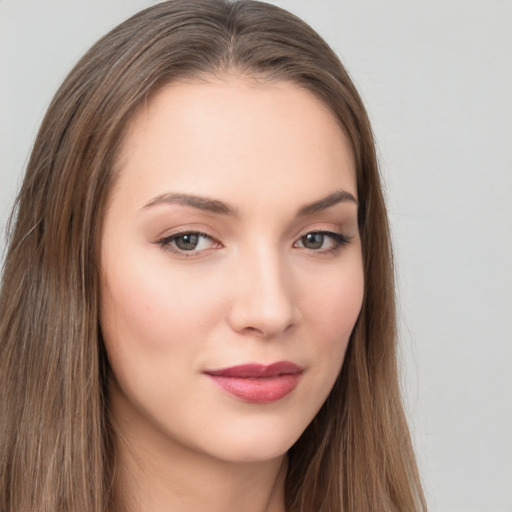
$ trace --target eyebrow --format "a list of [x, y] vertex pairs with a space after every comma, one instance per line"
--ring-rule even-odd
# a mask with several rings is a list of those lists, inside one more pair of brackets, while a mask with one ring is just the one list
[[143, 209], [149, 208], [161, 204], [177, 204], [192, 207], [201, 210], [217, 214], [235, 216], [239, 215], [237, 209], [221, 201], [212, 199], [205, 197], [194, 195], [175, 193], [160, 195], [151, 200]]
[[[161, 194], [152, 200], [142, 209], [146, 209], [157, 205], [166, 204], [178, 204], [217, 214], [232, 216], [238, 216], [238, 209], [221, 201], [201, 196], [177, 193]], [[358, 202], [352, 194], [343, 190], [339, 190], [319, 200], [306, 204], [299, 209], [297, 215], [298, 217], [310, 215], [322, 211], [342, 202], [351, 202], [358, 206]]]
[[304, 216], [311, 215], [329, 208], [339, 203], [348, 202], [353, 202], [357, 207], [358, 203], [356, 198], [350, 193], [343, 190], [339, 190], [321, 199], [310, 203], [309, 203], [300, 208], [298, 212], [297, 216]]

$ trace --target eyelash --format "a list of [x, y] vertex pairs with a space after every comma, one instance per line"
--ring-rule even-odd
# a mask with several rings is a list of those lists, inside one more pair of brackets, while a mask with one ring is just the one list
[[[341, 250], [345, 246], [349, 244], [352, 239], [352, 237], [339, 233], [331, 231], [325, 230], [319, 230], [317, 231], [311, 231], [306, 233], [299, 238], [297, 242], [294, 243], [294, 246], [299, 242], [309, 235], [314, 235], [318, 234], [331, 239], [333, 243], [333, 247], [326, 249], [308, 249], [315, 253], [324, 254], [335, 254]], [[309, 248], [304, 247], [305, 250]]]
[[156, 241], [157, 244], [162, 247], [163, 250], [186, 257], [194, 256], [198, 254], [207, 250], [207, 249], [202, 251], [192, 250], [189, 251], [178, 248], [171, 245], [175, 240], [181, 237], [188, 235], [195, 235], [201, 238], [206, 238], [212, 240], [215, 246], [221, 244], [214, 239], [214, 238], [207, 234], [199, 231], [181, 231], [168, 236], [166, 236]]
[[[192, 250], [188, 251], [170, 245], [177, 239], [189, 235], [195, 235], [201, 238], [206, 238], [212, 241], [216, 246], [221, 244], [206, 233], [198, 231], [182, 231], [163, 237], [155, 242], [159, 246], [166, 251], [186, 257], [196, 256], [202, 252], [208, 251], [208, 249], [198, 250]], [[321, 235], [330, 238], [335, 246], [328, 249], [309, 249], [306, 247], [303, 248], [317, 254], [336, 254], [343, 247], [349, 244], [353, 237], [348, 236], [340, 233], [326, 230], [318, 230], [308, 232], [303, 235], [294, 243], [294, 247], [308, 235]]]

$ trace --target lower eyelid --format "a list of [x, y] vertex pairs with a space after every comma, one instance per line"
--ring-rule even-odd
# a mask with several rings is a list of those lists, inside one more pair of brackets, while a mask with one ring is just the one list
[[[185, 230], [169, 234], [158, 239], [154, 243], [160, 246], [165, 250], [177, 254], [185, 256], [192, 256], [207, 252], [211, 249], [222, 247], [222, 244], [212, 236], [203, 232], [191, 230]], [[319, 229], [309, 231], [300, 236], [294, 244], [295, 247], [306, 235], [313, 233], [321, 234], [331, 239], [331, 244], [335, 247], [314, 249], [302, 246], [298, 248], [302, 248], [312, 252], [323, 253], [333, 252], [348, 244], [355, 237], [332, 231]], [[189, 250], [181, 249], [172, 244], [177, 238], [188, 234], [194, 234], [209, 240], [209, 247], [197, 250], [193, 249]]]
[[202, 252], [206, 251], [210, 248], [197, 250], [193, 249], [188, 251], [180, 248], [173, 245], [176, 239], [182, 236], [194, 234], [201, 238], [205, 238], [211, 241], [211, 245], [214, 246], [219, 243], [213, 237], [205, 233], [199, 231], [189, 230], [185, 230], [178, 232], [169, 234], [158, 239], [154, 243], [158, 245], [163, 249], [170, 252], [177, 254], [189, 256]]
[[344, 245], [350, 242], [354, 237], [346, 235], [345, 234], [327, 230], [317, 229], [319, 230], [312, 230], [305, 233], [298, 238], [296, 243], [309, 234], [318, 233], [316, 234], [321, 234], [331, 239], [335, 243], [339, 245]]
[[355, 237], [347, 235], [339, 233], [328, 233], [328, 235], [333, 237], [336, 240], [341, 243], [348, 243]]

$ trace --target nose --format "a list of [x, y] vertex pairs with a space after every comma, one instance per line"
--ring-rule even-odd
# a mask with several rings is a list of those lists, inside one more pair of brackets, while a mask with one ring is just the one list
[[235, 292], [232, 298], [228, 319], [231, 328], [238, 333], [268, 338], [275, 337], [289, 330], [298, 322], [299, 313], [293, 292], [293, 281], [290, 270], [284, 259], [276, 251], [263, 249], [249, 256], [241, 258], [237, 270], [231, 277]]

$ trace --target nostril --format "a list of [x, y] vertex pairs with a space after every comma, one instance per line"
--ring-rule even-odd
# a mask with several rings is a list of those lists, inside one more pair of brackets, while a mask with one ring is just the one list
[[244, 330], [246, 332], [249, 334], [260, 334], [264, 336], [267, 336], [267, 334], [261, 329], [253, 327], [245, 327]]
[[251, 336], [256, 336], [264, 338], [269, 338], [280, 335], [284, 333], [289, 333], [293, 328], [295, 324], [291, 322], [291, 318], [289, 323], [285, 323], [277, 321], [264, 322], [260, 322], [260, 325], [257, 327], [249, 325], [241, 326], [240, 324], [238, 329], [236, 325], [231, 326], [237, 331], [243, 334]]

